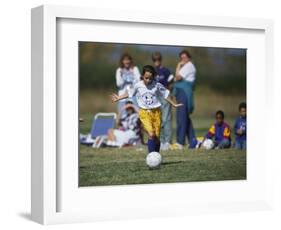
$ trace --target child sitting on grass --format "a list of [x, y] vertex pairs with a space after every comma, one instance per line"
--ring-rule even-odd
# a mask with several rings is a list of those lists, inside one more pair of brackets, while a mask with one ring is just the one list
[[235, 141], [235, 147], [236, 149], [245, 150], [246, 148], [246, 104], [247, 103], [243, 102], [239, 104], [239, 111], [240, 115], [239, 118], [237, 118], [234, 126], [234, 130], [236, 138]]
[[121, 147], [127, 145], [129, 145], [140, 142], [140, 125], [139, 121], [138, 114], [135, 107], [131, 101], [127, 101], [123, 109], [126, 110], [126, 114], [119, 122], [119, 128], [117, 129], [110, 129], [108, 130], [107, 143], [108, 146], [112, 146]]
[[158, 97], [161, 97], [168, 101], [172, 106], [177, 107], [182, 106], [182, 104], [178, 104], [172, 101], [169, 95], [171, 93], [163, 85], [155, 80], [156, 72], [154, 68], [149, 65], [143, 66], [141, 81], [135, 84], [133, 90], [122, 95], [112, 94], [111, 98], [113, 102], [116, 102], [123, 99], [130, 97], [136, 96], [136, 100], [139, 107], [139, 117], [141, 122], [149, 137], [147, 142], [148, 146], [148, 152], [159, 152], [160, 148], [160, 141], [159, 141], [161, 125], [161, 104]]
[[205, 137], [205, 139], [213, 139], [214, 137], [214, 147], [217, 149], [230, 148], [231, 144], [231, 132], [230, 128], [228, 124], [224, 122], [224, 112], [220, 110], [216, 112], [216, 121], [214, 125], [212, 125]]

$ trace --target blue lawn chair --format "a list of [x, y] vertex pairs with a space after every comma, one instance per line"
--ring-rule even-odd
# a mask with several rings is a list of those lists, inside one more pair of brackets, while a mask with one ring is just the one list
[[115, 127], [116, 120], [117, 116], [116, 113], [97, 113], [94, 117], [92, 124], [90, 133], [88, 135], [84, 135], [80, 134], [80, 143], [85, 145], [92, 146], [92, 145], [96, 147], [96, 141], [98, 138], [96, 137], [100, 137], [105, 138], [103, 137], [107, 136], [108, 130]]
[[93, 124], [92, 122], [91, 132], [90, 132], [93, 139], [94, 139], [99, 136], [107, 136], [108, 130], [115, 127], [116, 120], [117, 116], [116, 113], [97, 113], [94, 117]]

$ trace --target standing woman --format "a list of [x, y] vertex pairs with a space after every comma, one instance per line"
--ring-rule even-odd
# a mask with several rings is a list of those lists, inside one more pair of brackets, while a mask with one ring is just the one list
[[[121, 55], [120, 59], [119, 66], [116, 71], [116, 84], [118, 88], [118, 95], [122, 95], [126, 93], [130, 93], [130, 92], [133, 88], [134, 85], [139, 81], [140, 81], [140, 73], [138, 67], [133, 65], [133, 58], [127, 53], [125, 53]], [[126, 110], [124, 109], [126, 101], [126, 99], [125, 99], [118, 101], [118, 114], [120, 118], [121, 118], [126, 115]]]
[[192, 122], [190, 115], [194, 109], [193, 94], [193, 90], [195, 82], [196, 76], [196, 69], [194, 65], [191, 61], [191, 56], [188, 50], [184, 50], [179, 53], [180, 61], [176, 66], [175, 81], [173, 87], [173, 94], [176, 98], [177, 102], [183, 104], [183, 106], [177, 108], [176, 116], [177, 124], [177, 142], [173, 146], [174, 149], [182, 149], [185, 144], [186, 138], [187, 137], [189, 144], [189, 148], [196, 148], [197, 141], [194, 130]]

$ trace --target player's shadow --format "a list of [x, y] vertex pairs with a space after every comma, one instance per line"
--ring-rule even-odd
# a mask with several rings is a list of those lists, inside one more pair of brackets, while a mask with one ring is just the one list
[[179, 164], [183, 162], [181, 161], [171, 161], [169, 162], [163, 162], [162, 165], [168, 165]]

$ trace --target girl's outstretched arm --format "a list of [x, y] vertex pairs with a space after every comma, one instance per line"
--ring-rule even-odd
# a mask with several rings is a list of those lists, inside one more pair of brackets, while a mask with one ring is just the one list
[[111, 93], [111, 98], [112, 102], [116, 102], [123, 99], [128, 98], [128, 93], [126, 93], [122, 95], [118, 95], [114, 93], [112, 95]]
[[169, 102], [173, 107], [179, 107], [184, 105], [181, 103], [176, 103], [172, 100], [170, 96], [165, 99], [165, 100]]

